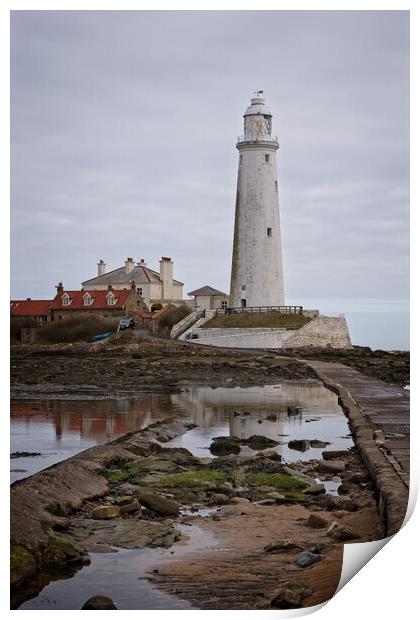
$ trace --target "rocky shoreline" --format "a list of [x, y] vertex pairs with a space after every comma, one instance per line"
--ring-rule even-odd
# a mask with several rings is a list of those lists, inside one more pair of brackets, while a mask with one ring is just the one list
[[[231, 563], [224, 559], [221, 570], [226, 584], [239, 556], [244, 562], [250, 553], [259, 557], [260, 575], [272, 564], [272, 554], [276, 554], [276, 572], [270, 567], [270, 586], [256, 597], [255, 589], [246, 586], [247, 595], [243, 601], [233, 589], [231, 595], [213, 585], [212, 600], [202, 599], [199, 591], [184, 591], [179, 583], [180, 576], [189, 563], [150, 574], [161, 588], [173, 591], [175, 579], [177, 594], [201, 608], [258, 608], [265, 607], [280, 608], [310, 604], [322, 597], [326, 587], [333, 593], [340, 578], [342, 545], [344, 541], [373, 540], [377, 535], [376, 506], [367, 474], [355, 450], [339, 454], [340, 461], [323, 460], [285, 466], [276, 452], [256, 451], [252, 458], [231, 454], [210, 459], [199, 459], [184, 449], [163, 447], [166, 441], [189, 429], [189, 422], [180, 419], [159, 423], [103, 446], [93, 448], [12, 486], [12, 573], [13, 599], [15, 606], [41, 589], [51, 578], [72, 574], [89, 561], [89, 552], [110, 552], [115, 548], [141, 548], [145, 546], [170, 546], [180, 538], [179, 523], [199, 521], [202, 529], [213, 529], [218, 536], [227, 528], [247, 530], [256, 519], [266, 520], [268, 529], [262, 544], [255, 549], [258, 533], [249, 548], [250, 537], [245, 545], [242, 537]], [[337, 555], [335, 576], [330, 583], [313, 589], [310, 578], [312, 565]], [[337, 479], [338, 471], [340, 483], [339, 496], [326, 495], [324, 487], [314, 480], [320, 476]], [[308, 570], [308, 587], [294, 591], [297, 573], [301, 580]], [[285, 535], [271, 539], [269, 534], [274, 528]], [[205, 520], [200, 515], [200, 510], [214, 508]], [[196, 555], [196, 567], [208, 560]], [[232, 531], [228, 537], [231, 545], [235, 537]], [[275, 524], [288, 522], [283, 530]], [[211, 560], [217, 563], [217, 551]]]
[[[149, 581], [200, 609], [282, 609], [315, 605], [332, 597], [340, 579], [343, 544], [379, 539], [384, 535], [383, 519], [378, 512], [378, 491], [375, 472], [357, 448], [333, 454], [325, 447], [322, 459], [284, 464], [279, 455], [259, 435], [239, 441], [231, 437], [214, 439], [209, 448], [215, 459], [197, 458], [183, 448], [168, 448], [165, 443], [191, 429], [190, 419], [178, 416], [129, 434], [102, 446], [94, 447], [11, 486], [11, 558], [12, 604], [14, 608], [38, 593], [51, 580], [72, 575], [87, 563], [91, 552], [112, 552], [114, 548], [171, 547], [185, 543], [185, 527], [195, 524], [218, 540], [217, 545], [183, 560], [171, 561], [148, 574]], [[285, 379], [314, 380], [320, 372], [299, 360], [302, 352], [294, 352], [296, 359], [285, 358], [276, 352], [215, 350], [172, 342], [141, 340], [127, 345], [102, 346], [94, 350], [91, 345], [12, 348], [12, 398], [102, 397], [150, 390], [178, 391], [187, 383], [225, 387], [274, 384]], [[384, 355], [379, 358], [347, 352], [354, 364], [368, 364], [371, 376], [377, 370], [383, 378]], [[391, 354], [389, 377], [406, 382], [406, 354]], [[339, 495], [325, 493], [326, 483], [334, 482]], [[240, 456], [240, 443], [253, 450], [253, 456]], [[308, 438], [309, 445], [323, 438]], [[298, 456], [302, 446], [292, 446]]]

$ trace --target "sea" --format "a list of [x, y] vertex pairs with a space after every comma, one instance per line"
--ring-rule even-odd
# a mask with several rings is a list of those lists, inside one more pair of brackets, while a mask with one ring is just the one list
[[319, 309], [320, 313], [333, 316], [342, 315], [346, 318], [353, 345], [368, 346], [373, 349], [410, 351], [410, 304], [408, 300], [400, 300], [364, 299], [355, 301], [346, 299], [302, 299], [293, 303], [303, 305], [305, 309]]

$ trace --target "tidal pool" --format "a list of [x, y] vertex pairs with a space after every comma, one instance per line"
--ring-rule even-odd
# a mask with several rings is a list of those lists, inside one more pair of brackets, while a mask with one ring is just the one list
[[[344, 450], [353, 446], [346, 417], [338, 403], [338, 396], [317, 382], [298, 382], [286, 381], [278, 385], [244, 388], [218, 388], [198, 387], [173, 396], [174, 401], [179, 408], [190, 412], [191, 421], [198, 426], [164, 445], [187, 448], [197, 457], [213, 457], [209, 450], [209, 446], [213, 438], [219, 436], [235, 436], [241, 439], [246, 439], [253, 435], [262, 435], [279, 442], [278, 446], [273, 449], [283, 456], [284, 462], [306, 461], [316, 458], [322, 458], [322, 449]], [[288, 448], [288, 442], [295, 439], [321, 440], [330, 444], [325, 448], [311, 448], [303, 452]], [[252, 455], [256, 452], [243, 445], [241, 455]], [[288, 407], [296, 407], [300, 410], [297, 415], [288, 415]]]
[[105, 443], [131, 431], [141, 429], [170, 415], [174, 408], [169, 395], [147, 393], [135, 398], [123, 398], [104, 400], [63, 400], [11, 401], [11, 453], [40, 453], [39, 456], [16, 457], [11, 460], [11, 482], [27, 477], [54, 464], [64, 460], [92, 446]]
[[216, 538], [195, 525], [180, 525], [176, 527], [182, 532], [182, 539], [169, 548], [117, 549], [115, 553], [90, 553], [91, 564], [84, 567], [71, 578], [52, 582], [45, 586], [38, 596], [24, 602], [18, 609], [72, 610], [81, 609], [86, 600], [95, 595], [100, 594], [113, 598], [118, 609], [132, 610], [151, 609], [195, 609], [187, 601], [163, 592], [149, 582], [148, 576], [154, 567], [176, 560], [203, 549], [221, 549]]
[[[328, 449], [347, 449], [353, 445], [347, 422], [335, 394], [316, 381], [285, 381], [278, 385], [224, 388], [192, 387], [175, 394], [146, 393], [135, 397], [104, 400], [61, 400], [15, 401], [11, 403], [11, 452], [39, 453], [38, 456], [19, 457], [11, 459], [11, 482], [24, 478], [78, 453], [94, 445], [105, 443], [128, 432], [144, 428], [152, 423], [179, 414], [186, 415], [197, 427], [164, 445], [187, 448], [198, 457], [212, 457], [209, 447], [213, 437], [230, 435], [245, 439], [253, 435], [263, 435], [280, 442], [276, 449], [286, 462], [321, 458], [322, 449], [312, 448], [304, 452], [289, 449], [288, 442], [294, 439], [316, 439], [330, 442]], [[288, 415], [287, 407], [299, 407], [298, 415]], [[240, 454], [256, 454], [244, 445]]]

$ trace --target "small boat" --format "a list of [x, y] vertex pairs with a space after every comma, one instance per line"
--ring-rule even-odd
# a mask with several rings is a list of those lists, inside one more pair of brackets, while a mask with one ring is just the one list
[[110, 337], [113, 333], [114, 332], [107, 332], [91, 337], [91, 341], [94, 342], [96, 342]]

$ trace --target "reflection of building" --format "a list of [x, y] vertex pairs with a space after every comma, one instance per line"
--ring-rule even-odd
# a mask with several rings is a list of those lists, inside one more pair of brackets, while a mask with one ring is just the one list
[[[262, 435], [278, 440], [279, 435], [283, 434], [285, 421], [291, 427], [303, 424], [302, 416], [287, 417], [287, 406], [292, 405], [302, 407], [302, 413], [309, 412], [313, 415], [320, 411], [324, 414], [336, 414], [340, 411], [337, 396], [317, 382], [297, 383], [286, 381], [277, 386], [252, 387], [248, 388], [218, 388], [200, 387], [178, 394], [171, 395], [172, 404], [192, 413], [193, 422], [199, 426], [202, 434], [211, 438], [218, 428], [222, 429], [227, 423], [229, 427], [229, 435], [241, 438], [247, 438], [253, 435]], [[274, 414], [277, 418], [276, 423], [266, 420], [266, 416]], [[242, 414], [249, 411], [249, 415]]]
[[171, 408], [171, 404], [167, 395], [145, 394], [142, 398], [94, 401], [49, 401], [37, 403], [19, 402], [11, 404], [11, 415], [13, 423], [48, 423], [54, 425], [55, 435], [58, 440], [72, 434], [77, 434], [82, 438], [93, 439], [99, 443], [118, 437], [128, 432], [143, 428], [166, 417]]

